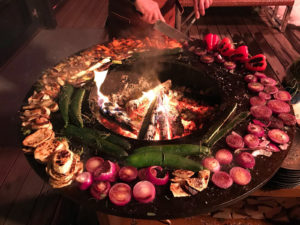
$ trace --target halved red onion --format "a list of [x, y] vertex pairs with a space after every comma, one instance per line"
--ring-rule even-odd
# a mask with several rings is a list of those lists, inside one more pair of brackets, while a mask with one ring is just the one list
[[297, 121], [295, 116], [289, 113], [280, 113], [278, 116], [283, 122], [285, 125], [290, 126], [296, 125]]
[[261, 137], [264, 136], [264, 130], [262, 126], [256, 124], [250, 123], [249, 124], [247, 127], [248, 132], [257, 136], [257, 137]]
[[128, 184], [124, 183], [116, 183], [110, 188], [109, 193], [109, 198], [112, 203], [119, 206], [123, 206], [129, 203], [131, 199], [131, 188]]
[[259, 105], [265, 105], [266, 104], [266, 100], [258, 96], [255, 96], [250, 98], [250, 103], [252, 106]]
[[261, 106], [252, 106], [250, 109], [251, 115], [258, 119], [268, 119], [270, 118], [272, 114], [272, 110], [268, 107], [263, 105]]
[[221, 149], [217, 151], [215, 155], [216, 160], [221, 164], [226, 165], [231, 163], [233, 158], [233, 156], [231, 152], [229, 150], [225, 149]]
[[257, 82], [257, 77], [252, 74], [249, 74], [245, 76], [244, 79], [247, 83], [256, 82]]
[[226, 189], [232, 186], [233, 182], [233, 180], [229, 174], [223, 171], [217, 171], [219, 172], [215, 172], [212, 176], [212, 182], [218, 187], [224, 189]]
[[236, 68], [236, 63], [231, 61], [225, 61], [224, 63], [224, 67], [229, 70], [232, 70]]
[[200, 60], [201, 62], [209, 64], [214, 62], [214, 57], [210, 55], [202, 55], [200, 58]]
[[235, 183], [241, 185], [246, 185], [250, 183], [251, 179], [251, 175], [249, 171], [241, 167], [233, 167], [230, 171], [229, 173]]
[[286, 113], [290, 112], [290, 105], [287, 103], [283, 101], [279, 100], [270, 100], [269, 102], [268, 100], [267, 106], [275, 113]]
[[265, 91], [263, 92], [266, 92], [268, 94], [274, 94], [278, 92], [278, 88], [275, 86], [265, 86], [263, 90]]
[[91, 173], [89, 172], [84, 172], [80, 173], [80, 174], [76, 176], [76, 181], [79, 185], [79, 189], [81, 190], [85, 190], [89, 188], [91, 185], [93, 181], [93, 178]]
[[243, 148], [244, 146], [244, 142], [242, 137], [238, 134], [234, 132], [231, 133], [231, 134], [226, 137], [226, 142], [228, 146], [234, 149]]
[[271, 86], [275, 86], [277, 83], [277, 81], [272, 78], [268, 77], [264, 77], [266, 78], [261, 78], [260, 82], [264, 85], [267, 86], [267, 85]]
[[242, 152], [240, 153], [235, 156], [235, 160], [238, 164], [239, 165], [245, 168], [250, 168], [250, 169], [254, 168], [255, 164], [255, 160], [254, 158], [250, 153], [246, 152]]
[[85, 167], [87, 171], [92, 173], [99, 167], [103, 164], [104, 160], [103, 158], [99, 157], [92, 157], [90, 158], [89, 158], [85, 164]]
[[252, 83], [248, 83], [248, 86], [249, 90], [253, 91], [254, 92], [259, 92], [264, 90], [264, 87], [261, 83], [257, 82], [250, 82]]
[[147, 203], [151, 202], [155, 199], [156, 193], [155, 187], [151, 182], [147, 181], [141, 181], [136, 184], [135, 185], [133, 189], [133, 197], [139, 202], [143, 203]]
[[169, 174], [167, 171], [164, 176], [165, 177], [159, 178], [161, 177], [157, 177], [157, 171], [162, 172], [163, 170], [163, 168], [159, 166], [150, 166], [152, 167], [148, 167], [146, 174], [147, 180], [151, 182], [156, 185], [165, 185], [169, 180]]
[[95, 181], [91, 187], [90, 192], [94, 198], [98, 199], [99, 200], [104, 199], [107, 195], [111, 187], [110, 182], [106, 181]]
[[289, 136], [283, 131], [279, 129], [271, 129], [273, 130], [269, 130], [268, 135], [269, 138], [274, 142], [280, 144], [284, 144], [289, 142]]
[[258, 146], [259, 144], [259, 140], [258, 136], [257, 136], [253, 134], [248, 134], [244, 136], [244, 142], [249, 148], [253, 148]]
[[253, 119], [253, 123], [262, 127], [268, 127], [270, 125], [270, 121], [268, 120], [266, 124], [266, 121], [263, 122], [259, 120]]
[[274, 98], [278, 100], [285, 101], [289, 101], [293, 98], [292, 97], [289, 92], [281, 90], [279, 91], [278, 92], [274, 94]]
[[259, 72], [255, 72], [254, 74], [256, 77], [262, 79], [260, 78], [264, 78], [268, 76], [267, 75], [263, 73]]
[[263, 91], [259, 92], [258, 96], [266, 100], [270, 100], [272, 96], [269, 94]]
[[202, 165], [207, 169], [213, 172], [216, 172], [220, 170], [220, 168], [221, 168], [218, 160], [212, 157], [208, 157], [206, 158], [202, 161]]
[[271, 116], [270, 121], [270, 123], [269, 128], [273, 128], [282, 129], [284, 126], [284, 124], [282, 120], [273, 116]]
[[109, 181], [113, 182], [115, 179], [117, 170], [116, 169], [116, 164], [108, 160], [103, 162], [101, 166], [96, 169], [93, 174], [94, 178], [94, 180], [99, 181]]
[[118, 175], [119, 173], [119, 177], [122, 181], [129, 182], [130, 182], [136, 179], [138, 175], [138, 171], [137, 168], [136, 168], [132, 166], [125, 166], [120, 169]]

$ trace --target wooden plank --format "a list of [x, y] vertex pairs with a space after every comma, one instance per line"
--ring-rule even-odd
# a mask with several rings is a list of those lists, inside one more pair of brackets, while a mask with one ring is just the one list
[[92, 23], [92, 22], [97, 15], [97, 14], [101, 14], [104, 9], [102, 8], [101, 7], [102, 3], [101, 2], [103, 1], [96, 1], [96, 2], [93, 0], [84, 0], [89, 3], [83, 9], [79, 15], [76, 22], [76, 27], [83, 28], [93, 28]]
[[2, 147], [0, 153], [0, 163], [1, 167], [0, 174], [0, 188], [2, 186], [12, 167], [15, 163], [17, 159], [20, 154], [24, 154], [19, 149], [8, 147]]
[[28, 225], [50, 225], [52, 222], [59, 202], [62, 197], [61, 196], [61, 195], [46, 183], [44, 183], [42, 190], [31, 213], [30, 218], [30, 219], [27, 224]]
[[273, 190], [271, 191], [258, 190], [251, 194], [253, 196], [262, 196], [279, 197], [288, 197], [293, 198], [300, 197], [300, 186], [297, 186], [297, 187], [286, 189]]
[[[285, 36], [297, 52], [300, 53], [300, 31], [297, 30], [297, 28], [290, 28], [289, 25], [284, 34]], [[299, 33], [294, 33], [297, 31]]]
[[5, 223], [6, 219], [9, 213], [15, 202], [16, 197], [22, 188], [23, 185], [29, 173], [30, 169], [29, 165], [26, 159], [23, 154], [20, 154], [17, 159], [14, 166], [11, 169], [3, 185], [1, 186], [0, 191], [0, 225], [6, 224]]
[[249, 18], [244, 17], [240, 19], [243, 19], [254, 39], [260, 47], [265, 55], [266, 55], [268, 63], [271, 67], [275, 73], [275, 74], [279, 80], [282, 80], [285, 74], [285, 67], [283, 67], [280, 61], [276, 56], [273, 49], [266, 40], [265, 40], [263, 35], [261, 34], [259, 26], [258, 27], [255, 23], [254, 25]]
[[70, 26], [74, 28], [82, 28], [79, 25], [80, 21], [84, 18], [85, 12], [90, 4], [90, 1], [88, 0], [84, 0], [86, 1], [81, 1], [80, 4], [78, 4], [75, 12], [73, 12], [74, 17], [73, 17], [72, 21], [69, 21]]
[[33, 169], [30, 169], [29, 173], [20, 191], [16, 197], [14, 201], [13, 207], [11, 209], [6, 219], [5, 224], [5, 225], [9, 225], [26, 224], [30, 218], [31, 213], [34, 207], [36, 201], [42, 189], [44, 183], [42, 179], [37, 175]]

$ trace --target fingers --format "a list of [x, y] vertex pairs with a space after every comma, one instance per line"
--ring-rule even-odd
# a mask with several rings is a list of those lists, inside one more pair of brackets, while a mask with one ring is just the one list
[[194, 0], [194, 10], [196, 19], [199, 19], [200, 17], [198, 6], [198, 0]]
[[201, 15], [204, 16], [205, 15], [205, 11], [204, 0], [200, 0], [199, 3], [199, 10]]

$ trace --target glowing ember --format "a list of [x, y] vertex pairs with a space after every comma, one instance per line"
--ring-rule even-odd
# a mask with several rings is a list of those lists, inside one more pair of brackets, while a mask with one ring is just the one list
[[114, 132], [124, 136], [137, 139], [154, 140], [169, 140], [183, 137], [190, 134], [194, 131], [202, 128], [204, 121], [213, 111], [213, 107], [206, 105], [200, 105], [197, 101], [184, 97], [184, 93], [178, 89], [171, 89], [171, 81], [169, 80], [160, 84], [148, 91], [144, 91], [141, 97], [129, 100], [121, 107], [116, 101], [112, 101], [110, 97], [101, 93], [100, 89], [106, 78], [108, 71], [101, 71], [103, 72], [94, 71], [95, 75], [94, 81], [95, 81], [97, 89], [97, 102], [100, 109], [101, 118], [99, 118], [100, 123]]

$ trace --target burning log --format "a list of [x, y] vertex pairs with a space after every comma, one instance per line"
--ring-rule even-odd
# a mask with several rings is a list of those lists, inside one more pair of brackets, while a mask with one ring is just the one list
[[109, 119], [111, 119], [118, 123], [122, 128], [132, 132], [133, 130], [134, 132], [133, 126], [131, 123], [131, 121], [126, 112], [121, 108], [116, 106], [109, 102], [105, 102], [103, 105], [103, 107], [100, 107], [100, 113], [104, 116]]
[[138, 139], [144, 139], [145, 136], [148, 130], [149, 124], [150, 126], [151, 119], [153, 116], [153, 112], [156, 106], [157, 102], [157, 97], [155, 97], [148, 109], [143, 121], [138, 137]]

